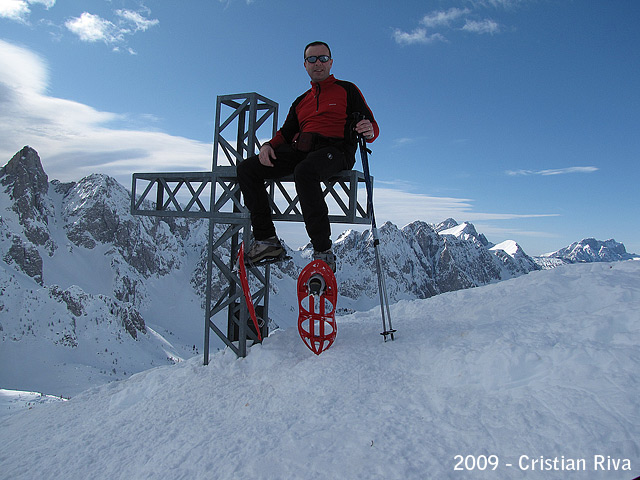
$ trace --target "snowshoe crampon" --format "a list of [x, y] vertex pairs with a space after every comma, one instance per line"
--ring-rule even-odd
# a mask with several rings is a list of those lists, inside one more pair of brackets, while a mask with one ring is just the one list
[[298, 328], [299, 333], [306, 346], [317, 355], [330, 347], [336, 338], [337, 330], [335, 315], [337, 300], [337, 285], [334, 273], [328, 265], [323, 260], [314, 260], [305, 267], [300, 274], [297, 282], [298, 302], [299, 309]]

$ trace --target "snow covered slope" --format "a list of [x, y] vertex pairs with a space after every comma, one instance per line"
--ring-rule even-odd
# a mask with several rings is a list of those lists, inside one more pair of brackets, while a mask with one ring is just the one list
[[[0, 471], [5, 478], [130, 479], [399, 479], [631, 479], [640, 474], [640, 261], [597, 263], [564, 266], [473, 289], [447, 293], [424, 300], [405, 300], [391, 306], [397, 341], [381, 343], [379, 310], [340, 317], [336, 344], [317, 358], [303, 345], [294, 328], [274, 333], [242, 360], [227, 350], [216, 354], [205, 368], [199, 358], [142, 372], [124, 380], [97, 387], [65, 402], [46, 404], [0, 419]], [[489, 455], [497, 469], [456, 471], [455, 467], [485, 465]]]
[[[0, 387], [19, 390], [36, 390], [49, 394], [71, 396], [89, 387], [196, 354], [195, 344], [202, 344], [202, 321], [192, 327], [183, 318], [203, 318], [200, 299], [190, 284], [193, 268], [200, 257], [201, 247], [193, 240], [207, 235], [193, 222], [158, 222], [145, 218], [135, 218], [129, 213], [130, 195], [121, 185], [105, 175], [91, 175], [73, 183], [49, 182], [36, 151], [26, 146], [0, 171], [0, 363]], [[172, 333], [172, 328], [181, 332], [177, 339]]]

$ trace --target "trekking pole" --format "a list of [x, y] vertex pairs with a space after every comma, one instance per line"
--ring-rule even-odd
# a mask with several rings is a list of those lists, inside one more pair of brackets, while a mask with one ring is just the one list
[[382, 334], [386, 343], [388, 335], [393, 342], [396, 330], [392, 328], [390, 310], [385, 280], [383, 275], [379, 249], [379, 238], [376, 223], [373, 205], [373, 191], [368, 161], [368, 157], [367, 153], [372, 153], [366, 146], [366, 141], [363, 135], [358, 134], [358, 140], [365, 179], [367, 194], [367, 210], [371, 216], [371, 221], [373, 241], [378, 282], [383, 329]]

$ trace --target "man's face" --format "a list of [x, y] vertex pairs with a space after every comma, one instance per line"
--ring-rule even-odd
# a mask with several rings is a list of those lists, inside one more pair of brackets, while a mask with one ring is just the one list
[[306, 49], [304, 65], [307, 72], [313, 82], [321, 82], [330, 76], [330, 72], [333, 62], [332, 58], [327, 63], [322, 63], [319, 59], [314, 63], [310, 63], [305, 59], [311, 56], [319, 56], [324, 55], [329, 56], [329, 51], [327, 47], [323, 45], [314, 45]]

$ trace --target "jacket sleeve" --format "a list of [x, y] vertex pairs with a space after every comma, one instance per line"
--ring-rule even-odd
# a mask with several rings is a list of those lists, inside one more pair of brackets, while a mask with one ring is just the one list
[[352, 86], [350, 92], [349, 107], [349, 116], [354, 112], [358, 112], [365, 116], [372, 124], [374, 132], [374, 134], [372, 138], [366, 140], [368, 144], [372, 142], [379, 136], [379, 127], [374, 117], [372, 112], [362, 94], [355, 84], [351, 84]]
[[303, 94], [293, 102], [290, 108], [284, 123], [280, 129], [276, 133], [276, 134], [269, 142], [274, 149], [284, 144], [291, 144], [296, 134], [299, 133], [300, 129], [299, 121], [297, 116], [296, 107], [305, 95]]

